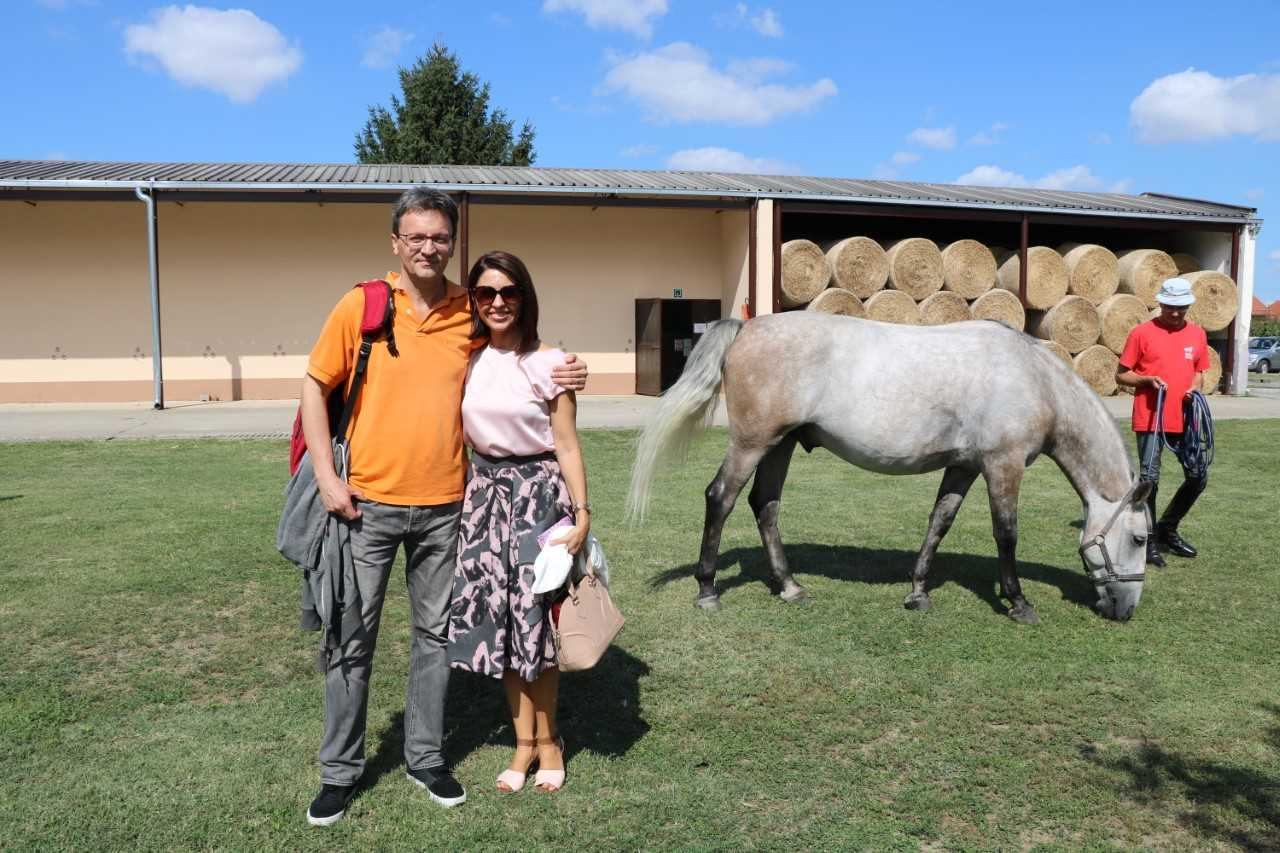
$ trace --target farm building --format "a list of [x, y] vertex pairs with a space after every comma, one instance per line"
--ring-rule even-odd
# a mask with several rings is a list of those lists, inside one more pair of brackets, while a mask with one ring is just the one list
[[1194, 278], [1228, 394], [1245, 390], [1247, 323], [1252, 311], [1255, 238], [1261, 223], [1250, 208], [1157, 194], [1128, 195], [740, 174], [500, 167], [0, 161], [0, 265], [6, 309], [0, 320], [0, 403], [276, 398], [296, 397], [310, 347], [326, 314], [346, 288], [392, 269], [388, 214], [396, 194], [413, 185], [430, 185], [454, 194], [462, 210], [450, 278], [460, 281], [471, 259], [499, 247], [524, 257], [540, 290], [543, 339], [582, 354], [592, 371], [587, 394], [656, 393], [670, 384], [707, 321], [790, 310], [831, 310], [903, 322], [939, 322], [987, 315], [1023, 325], [1078, 365], [1093, 358], [1106, 372], [1106, 338], [1151, 311], [1151, 283], [1173, 268]]

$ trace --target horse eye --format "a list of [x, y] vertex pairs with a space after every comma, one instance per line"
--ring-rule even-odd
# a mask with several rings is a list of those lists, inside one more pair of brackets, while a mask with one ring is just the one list
[[1135, 545], [1140, 546], [1144, 546], [1146, 542], [1146, 537], [1142, 535], [1135, 534], [1133, 537], [1133, 541]]

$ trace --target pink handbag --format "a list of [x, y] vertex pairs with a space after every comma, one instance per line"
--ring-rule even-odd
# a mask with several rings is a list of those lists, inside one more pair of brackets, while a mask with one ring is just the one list
[[576, 584], [569, 582], [567, 597], [560, 603], [558, 624], [553, 621], [553, 634], [557, 650], [559, 670], [567, 672], [585, 670], [594, 667], [622, 628], [625, 620], [612, 601], [606, 586], [594, 573], [589, 573]]

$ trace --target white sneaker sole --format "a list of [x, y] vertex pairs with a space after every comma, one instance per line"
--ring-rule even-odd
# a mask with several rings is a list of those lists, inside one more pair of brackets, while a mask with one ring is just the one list
[[424, 789], [431, 800], [440, 805], [447, 808], [456, 806], [465, 803], [467, 798], [465, 791], [461, 796], [454, 798], [447, 798], [439, 796], [430, 791], [426, 784], [419, 780], [411, 774], [406, 773], [407, 778], [419, 787]]
[[310, 825], [318, 827], [325, 827], [330, 826], [342, 819], [345, 813], [345, 808], [344, 810], [327, 817], [314, 818], [308, 810], [307, 819]]

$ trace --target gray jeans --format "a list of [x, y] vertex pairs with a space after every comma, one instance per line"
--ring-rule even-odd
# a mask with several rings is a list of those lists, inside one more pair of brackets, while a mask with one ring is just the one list
[[436, 506], [399, 506], [366, 501], [359, 504], [363, 516], [350, 524], [356, 581], [362, 600], [363, 635], [357, 635], [332, 656], [325, 682], [325, 731], [319, 754], [322, 784], [355, 785], [364, 771], [368, 687], [384, 598], [393, 562], [401, 545], [406, 555], [406, 577], [411, 609], [412, 643], [404, 723], [406, 766], [411, 770], [442, 765], [443, 716], [449, 675], [447, 655], [447, 627], [461, 509], [460, 502]]
[[[1207, 485], [1207, 473], [1202, 477], [1196, 477], [1183, 465], [1184, 479], [1161, 517], [1156, 514], [1157, 493], [1161, 470], [1161, 459], [1163, 448], [1158, 434], [1154, 432], [1136, 432], [1136, 438], [1140, 469], [1140, 479], [1155, 484], [1147, 498], [1152, 520], [1169, 529], [1175, 530]], [[1184, 433], [1166, 433], [1166, 439], [1176, 454], [1181, 446]]]

